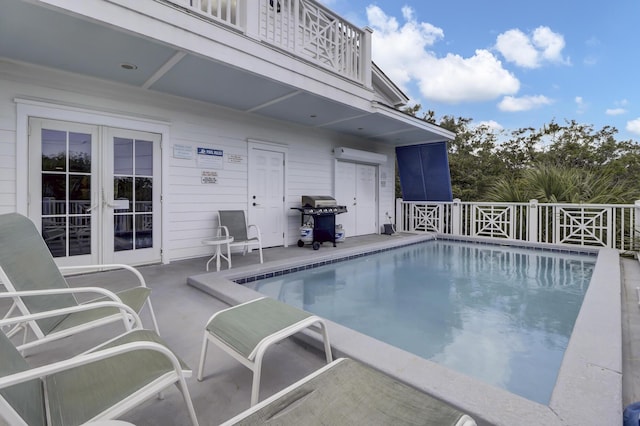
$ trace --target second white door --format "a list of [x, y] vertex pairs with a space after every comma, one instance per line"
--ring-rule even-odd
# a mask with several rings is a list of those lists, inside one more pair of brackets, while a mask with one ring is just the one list
[[345, 205], [348, 211], [336, 217], [336, 224], [342, 224], [347, 236], [353, 236], [377, 233], [377, 197], [376, 184], [377, 180], [376, 171], [376, 166], [365, 164], [337, 161], [336, 174], [335, 197], [339, 205]]

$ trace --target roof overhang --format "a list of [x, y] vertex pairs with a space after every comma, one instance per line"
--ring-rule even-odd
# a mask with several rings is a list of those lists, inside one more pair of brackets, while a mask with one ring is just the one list
[[[87, 0], [72, 4], [54, 0], [0, 0], [0, 59], [21, 64], [31, 64], [135, 87], [141, 91], [152, 91], [194, 100], [297, 125], [325, 129], [378, 143], [394, 145], [418, 144], [453, 139], [453, 133], [375, 101], [373, 90], [349, 81], [319, 67], [211, 23], [195, 19], [192, 25], [178, 28], [176, 22], [192, 19], [181, 11], [167, 8], [162, 2], [140, 2], [145, 13], [118, 5], [123, 1]], [[407, 98], [375, 65], [373, 80], [386, 91], [386, 99], [395, 99], [400, 105]], [[158, 20], [162, 13], [169, 19], [176, 18], [173, 23]], [[64, 9], [65, 5], [77, 7], [79, 11]], [[211, 34], [201, 35], [205, 31], [219, 31]]]

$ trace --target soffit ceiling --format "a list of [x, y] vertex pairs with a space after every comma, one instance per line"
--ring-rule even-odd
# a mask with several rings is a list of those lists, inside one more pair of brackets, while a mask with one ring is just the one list
[[[416, 120], [399, 120], [387, 113], [390, 108], [381, 106], [373, 111], [366, 111], [332, 100], [330, 92], [323, 96], [302, 90], [247, 70], [238, 69], [219, 62], [181, 51], [159, 42], [18, 0], [0, 0], [0, 57], [34, 64], [103, 79], [209, 103], [305, 126], [319, 127], [393, 145], [402, 145], [446, 140], [442, 132]], [[137, 69], [127, 71], [120, 64], [135, 64]]]

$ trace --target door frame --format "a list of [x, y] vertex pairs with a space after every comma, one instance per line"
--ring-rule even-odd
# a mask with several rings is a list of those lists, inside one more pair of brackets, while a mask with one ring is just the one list
[[[16, 211], [27, 216], [30, 199], [29, 192], [29, 121], [30, 117], [125, 129], [161, 134], [161, 148], [169, 147], [171, 122], [125, 115], [84, 107], [73, 106], [62, 103], [43, 101], [21, 98], [15, 98], [17, 119], [16, 130]], [[161, 262], [165, 264], [169, 262], [170, 257], [168, 251], [168, 232], [162, 232], [168, 228], [168, 219], [165, 207], [167, 203], [168, 186], [167, 171], [165, 166], [169, 164], [169, 149], [161, 149], [160, 167], [161, 185], [161, 202], [160, 206], [162, 218], [161, 223]]]
[[[334, 182], [333, 193], [335, 197], [339, 183], [337, 178], [338, 168], [338, 162], [360, 165], [370, 166], [374, 167], [375, 173], [374, 183], [375, 187], [375, 230], [374, 234], [380, 234], [381, 232], [380, 228], [381, 224], [380, 217], [380, 173], [381, 165], [379, 164], [369, 163], [360, 161], [344, 160], [334, 159], [334, 167], [333, 178]], [[350, 236], [348, 232], [346, 229], [346, 235]], [[357, 169], [356, 171], [356, 180], [357, 178]]]
[[249, 208], [251, 202], [251, 196], [250, 192], [252, 173], [249, 167], [250, 160], [249, 158], [252, 154], [252, 150], [255, 149], [278, 152], [283, 154], [284, 163], [283, 172], [283, 190], [282, 213], [284, 218], [283, 223], [283, 247], [288, 247], [288, 239], [289, 235], [288, 228], [288, 221], [289, 215], [286, 214], [286, 203], [288, 191], [288, 146], [284, 144], [254, 139], [248, 139], [247, 142], [247, 203], [247, 217], [248, 223], [255, 223], [252, 216], [252, 209]]

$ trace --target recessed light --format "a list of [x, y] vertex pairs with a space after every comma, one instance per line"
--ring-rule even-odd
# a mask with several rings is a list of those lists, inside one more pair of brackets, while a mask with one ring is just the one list
[[314, 114], [313, 114], [309, 116], [312, 118], [316, 118], [318, 116]]
[[137, 65], [130, 63], [121, 63], [120, 66], [122, 69], [129, 70], [135, 70], [139, 67]]
[[363, 129], [364, 128], [360, 127], [356, 130], [362, 131]]

